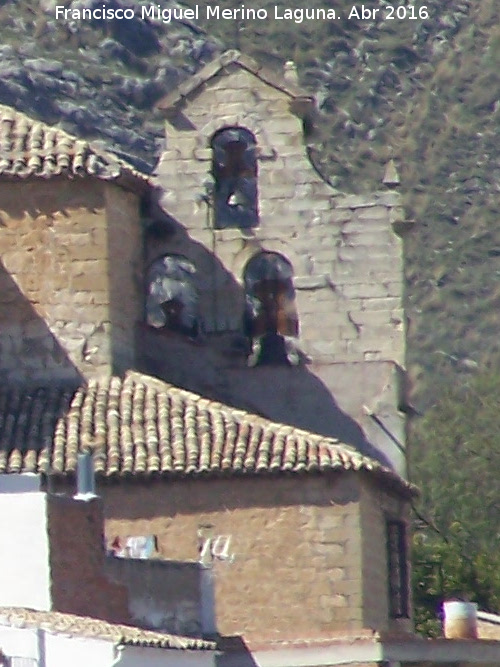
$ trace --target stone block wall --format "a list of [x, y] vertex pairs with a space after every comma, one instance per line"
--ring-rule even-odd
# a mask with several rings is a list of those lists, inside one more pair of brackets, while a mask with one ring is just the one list
[[109, 287], [110, 354], [111, 364], [111, 371], [118, 374], [135, 366], [135, 324], [143, 319], [144, 299], [143, 268], [143, 241], [139, 207], [139, 198], [136, 194], [108, 184], [105, 189], [107, 244]]
[[[241, 335], [244, 304], [243, 273], [249, 258], [263, 250], [282, 253], [293, 265], [300, 334], [298, 344], [308, 370], [325, 386], [344, 413], [361, 424], [379, 451], [401, 474], [405, 472], [404, 456], [394, 443], [404, 444], [404, 423], [396, 408], [398, 390], [393, 380], [394, 366], [405, 364], [405, 323], [402, 307], [403, 285], [403, 241], [396, 231], [404, 225], [404, 214], [398, 194], [387, 190], [364, 196], [338, 194], [327, 184], [309, 162], [303, 139], [302, 120], [291, 112], [292, 98], [239, 66], [233, 65], [191, 94], [172, 114], [166, 125], [167, 147], [157, 167], [157, 180], [163, 191], [161, 204], [178, 225], [168, 239], [148, 244], [149, 259], [168, 252], [186, 255], [198, 268], [202, 327], [206, 331], [205, 347], [216, 347], [220, 357], [216, 360], [201, 351], [199, 356], [238, 406], [248, 381], [233, 369], [246, 366], [240, 339], [227, 344], [225, 356], [219, 338], [229, 332]], [[204, 187], [211, 170], [210, 140], [216, 131], [227, 126], [242, 126], [254, 133], [258, 146], [259, 224], [251, 229], [214, 229], [212, 208]], [[393, 439], [366, 418], [364, 407], [377, 408], [381, 405]], [[275, 420], [283, 411], [283, 404], [264, 414]], [[291, 408], [284, 421], [293, 421], [296, 412]], [[313, 430], [326, 430], [321, 420]], [[259, 404], [258, 392], [248, 400]], [[189, 383], [189, 371], [185, 369], [185, 383]], [[166, 347], [157, 358], [165, 359]], [[154, 366], [151, 350], [149, 365]], [[329, 428], [329, 435], [340, 435]], [[342, 384], [335, 380], [342, 374]]]
[[[100, 491], [104, 499], [107, 537], [152, 534], [157, 536], [160, 556], [167, 559], [196, 560], [205, 540], [221, 537], [214, 551], [219, 554], [213, 562], [216, 622], [218, 631], [225, 635], [242, 634], [256, 640], [311, 638], [329, 637], [332, 632], [361, 629], [365, 623], [363, 556], [360, 507], [362, 478], [359, 474], [346, 472], [337, 475], [260, 477], [176, 481], [135, 484], [133, 490], [128, 483], [101, 486]], [[385, 592], [381, 600], [373, 599], [375, 627], [387, 627]], [[386, 548], [383, 541], [372, 545], [374, 550]], [[376, 559], [377, 567], [386, 567], [384, 562]], [[369, 573], [384, 578], [384, 572]]]
[[133, 328], [141, 313], [140, 294], [135, 275], [141, 255], [140, 230], [138, 222], [138, 201], [136, 195], [100, 181], [88, 179], [69, 180], [60, 178], [0, 183], [0, 376], [3, 380], [36, 382], [79, 379], [83, 376], [109, 371], [113, 366], [125, 367], [133, 361]]
[[[254, 254], [263, 249], [284, 254], [293, 265], [304, 351], [319, 361], [364, 361], [389, 360], [402, 363], [404, 350], [402, 295], [402, 242], [391, 226], [404, 218], [399, 195], [388, 191], [365, 196], [344, 196], [337, 193], [324, 182], [310, 163], [303, 142], [302, 121], [290, 112], [290, 97], [242, 69], [237, 69], [226, 76], [215, 77], [178, 113], [190, 120], [189, 129], [176, 129], [176, 119], [166, 123], [167, 149], [163, 154], [157, 169], [165, 210], [187, 230], [191, 239], [216, 255], [222, 266], [215, 277], [218, 287], [223, 287], [218, 275], [224, 267], [237, 286], [242, 284], [244, 266]], [[252, 229], [213, 229], [210, 211], [200, 198], [211, 169], [210, 139], [218, 129], [232, 125], [245, 127], [255, 135], [258, 145], [259, 225]], [[184, 253], [197, 262], [201, 273], [208, 273], [210, 267], [203, 263], [199, 249], [181, 233], [166, 244], [165, 250]], [[210, 313], [202, 313], [209, 321], [206, 329], [227, 331], [227, 316], [211, 322]], [[228, 312], [242, 305], [236, 294], [236, 303], [224, 301]], [[233, 101], [226, 105], [220, 101], [229, 95]], [[156, 243], [152, 252], [160, 251]]]
[[410, 613], [412, 609], [410, 579], [410, 537], [409, 533], [410, 521], [409, 506], [406, 502], [394, 495], [385, 492], [366, 480], [362, 490], [360, 502], [360, 526], [362, 538], [363, 578], [363, 627], [372, 627], [383, 630], [411, 632], [413, 628], [411, 615], [407, 618], [391, 618], [389, 611], [389, 574], [387, 543], [387, 521], [396, 520], [405, 522], [408, 528], [407, 535], [408, 542], [406, 547], [408, 582], [408, 606]]

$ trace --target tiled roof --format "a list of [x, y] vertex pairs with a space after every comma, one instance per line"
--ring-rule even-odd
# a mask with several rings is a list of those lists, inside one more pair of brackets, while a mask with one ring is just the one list
[[21, 628], [39, 628], [55, 633], [107, 640], [120, 645], [125, 645], [171, 649], [190, 650], [213, 650], [217, 647], [214, 642], [145, 630], [135, 627], [119, 624], [110, 623], [102, 620], [66, 613], [51, 611], [38, 611], [24, 608], [0, 607], [0, 624]]
[[8, 106], [0, 105], [0, 177], [7, 178], [15, 177], [20, 178], [32, 177], [49, 178], [60, 175], [66, 175], [70, 177], [83, 176], [91, 176], [105, 180], [114, 180], [133, 189], [147, 187], [148, 177], [110, 153], [94, 149], [87, 141], [81, 140], [56, 127], [52, 127], [40, 121], [34, 119]]
[[0, 473], [36, 472], [63, 474], [75, 472], [78, 451], [91, 447], [96, 472], [106, 477], [159, 474], [181, 476], [189, 475], [230, 474], [300, 473], [345, 470], [367, 471], [403, 492], [412, 493], [413, 488], [392, 471], [337, 440], [271, 421], [202, 397], [143, 374], [131, 372], [124, 378], [114, 377], [91, 381], [74, 391], [53, 386], [34, 390], [5, 386], [0, 387]]
[[175, 106], [212, 78], [231, 65], [237, 65], [250, 72], [269, 85], [287, 94], [290, 98], [308, 100], [313, 105], [313, 97], [304, 91], [297, 85], [289, 81], [286, 81], [284, 77], [271, 71], [260, 65], [254, 60], [236, 50], [227, 50], [185, 81], [173, 91], [159, 101], [156, 106], [159, 110], [168, 110]]

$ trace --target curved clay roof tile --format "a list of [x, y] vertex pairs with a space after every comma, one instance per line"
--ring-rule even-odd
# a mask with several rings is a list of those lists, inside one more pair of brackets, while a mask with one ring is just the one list
[[363, 471], [377, 478], [407, 497], [416, 494], [414, 487], [377, 461], [364, 456], [357, 450], [335, 439], [271, 421], [199, 396], [143, 374], [130, 373], [124, 378], [96, 379], [72, 392], [55, 388], [16, 390], [8, 386], [0, 386], [0, 473], [31, 472], [63, 474], [75, 472], [78, 451], [92, 448], [96, 472], [104, 476], [150, 475], [158, 473], [179, 477], [213, 474], [235, 474], [306, 473], [349, 470]]

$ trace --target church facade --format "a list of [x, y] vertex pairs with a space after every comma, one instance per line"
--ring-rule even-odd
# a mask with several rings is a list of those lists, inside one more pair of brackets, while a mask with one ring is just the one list
[[[211, 631], [255, 642], [324, 641], [339, 633], [410, 632], [412, 627], [408, 545], [409, 505], [416, 490], [405, 480], [404, 417], [400, 411], [405, 350], [402, 235], [407, 226], [397, 193], [387, 188], [363, 197], [335, 192], [309, 160], [306, 138], [318, 120], [313, 100], [289, 80], [273, 76], [236, 52], [227, 52], [159, 104], [166, 118], [166, 146], [152, 180], [87, 144], [5, 107], [0, 110], [0, 127], [7, 150], [0, 171], [2, 274], [0, 353], [0, 472], [41, 474], [43, 487], [53, 492], [72, 493], [78, 453], [91, 451], [104, 507], [107, 544], [134, 536], [156, 536], [156, 559], [197, 563], [208, 571], [215, 610]], [[167, 599], [156, 617], [157, 629], [170, 630]], [[201, 612], [197, 630], [206, 630]]]

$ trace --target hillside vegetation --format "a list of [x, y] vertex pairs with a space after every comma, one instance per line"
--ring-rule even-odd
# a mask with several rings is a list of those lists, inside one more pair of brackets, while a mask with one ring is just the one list
[[[323, 115], [314, 158], [340, 191], [365, 191], [380, 187], [385, 163], [392, 156], [399, 166], [406, 208], [416, 227], [407, 244], [407, 309], [409, 321], [409, 364], [417, 407], [424, 408], [433, 403], [445, 384], [467, 383], [476, 369], [486, 368], [499, 350], [497, 309], [500, 305], [500, 233], [497, 222], [500, 176], [500, 140], [497, 129], [500, 118], [500, 7], [495, 0], [433, 0], [398, 5], [426, 6], [430, 16], [427, 20], [360, 21], [344, 19], [335, 21], [219, 21], [165, 24], [149, 21], [80, 22], [55, 20], [55, 4], [81, 8], [99, 5], [139, 7], [145, 0], [78, 0], [0, 1], [0, 100], [79, 134], [103, 142], [146, 170], [153, 166], [163, 138], [162, 120], [152, 110], [156, 100], [224, 48], [237, 48], [274, 68], [291, 58], [296, 62], [302, 86], [317, 93]], [[248, 6], [289, 8], [290, 3], [253, 0]], [[337, 0], [334, 7], [340, 12], [352, 6], [352, 2]], [[307, 7], [329, 7], [331, 2], [308, 0]], [[242, 7], [236, 0], [220, 0], [221, 7]], [[382, 8], [389, 2], [374, 0], [364, 5]], [[162, 0], [160, 6], [173, 6]]]
[[457, 596], [477, 602], [482, 610], [497, 613], [500, 608], [500, 558], [498, 552], [498, 520], [500, 500], [500, 483], [497, 472], [500, 461], [498, 445], [498, 394], [500, 390], [500, 374], [494, 369], [477, 374], [468, 387], [450, 387], [443, 393], [435, 407], [431, 408], [420, 423], [412, 444], [410, 460], [412, 479], [420, 486], [422, 493], [416, 504], [413, 558], [414, 598], [417, 630], [435, 637], [442, 632], [438, 616], [443, 601]]

